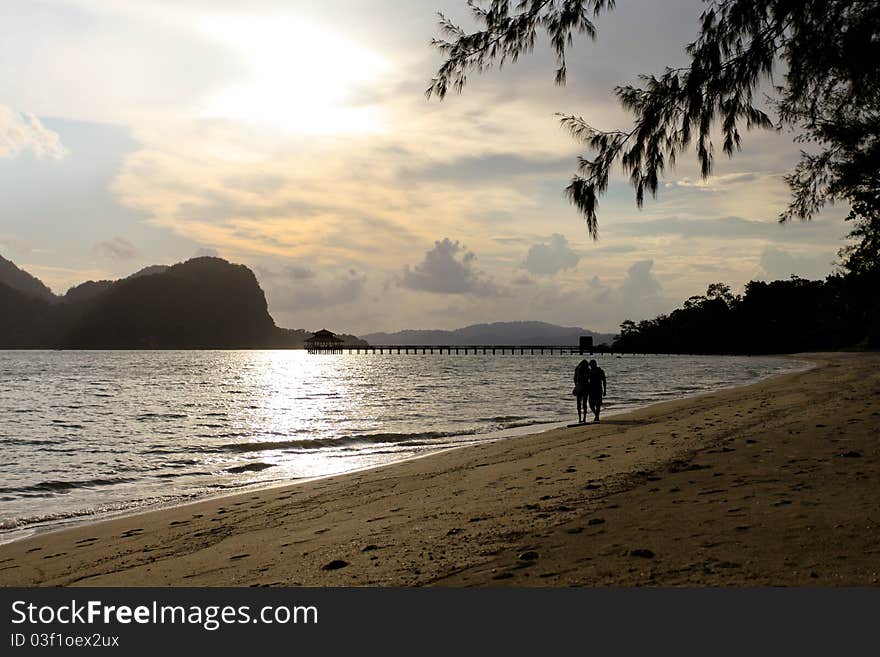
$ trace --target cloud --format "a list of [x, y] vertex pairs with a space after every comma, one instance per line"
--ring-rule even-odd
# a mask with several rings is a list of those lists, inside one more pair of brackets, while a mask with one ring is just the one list
[[563, 270], [575, 268], [581, 257], [569, 247], [567, 240], [562, 234], [554, 233], [550, 239], [550, 244], [543, 243], [532, 245], [528, 252], [525, 263], [526, 270], [533, 274], [542, 275], [551, 275]]
[[138, 250], [132, 243], [125, 239], [117, 236], [109, 240], [99, 242], [95, 244], [92, 250], [95, 255], [115, 260], [130, 260], [138, 255]]
[[209, 247], [200, 247], [195, 253], [193, 257], [195, 258], [202, 257], [219, 257], [219, 253], [217, 249]]
[[675, 181], [666, 183], [665, 188], [690, 188], [708, 191], [721, 191], [734, 185], [756, 181], [767, 177], [774, 178], [779, 177], [765, 172], [739, 172], [715, 176], [710, 176], [706, 179], [685, 177]]
[[453, 242], [448, 238], [435, 242], [435, 247], [426, 252], [424, 260], [412, 268], [405, 266], [403, 275], [399, 282], [400, 286], [408, 289], [441, 294], [469, 294], [482, 297], [497, 296], [502, 293], [490, 278], [475, 269], [476, 256], [457, 241]]
[[[464, 320], [472, 322], [480, 315], [474, 315], [482, 311], [483, 321], [492, 316], [502, 317], [506, 320], [541, 320], [553, 323], [611, 332], [625, 319], [641, 320], [671, 310], [681, 299], [671, 298], [654, 269], [654, 260], [644, 259], [629, 263], [624, 275], [616, 276], [614, 272], [607, 272], [604, 279], [597, 275], [583, 276], [584, 263], [574, 276], [555, 279], [544, 278], [536, 280], [530, 285], [518, 285], [511, 296], [488, 300], [478, 300], [463, 313]], [[494, 315], [488, 315], [488, 309], [494, 310]]]
[[615, 245], [599, 247], [594, 248], [590, 250], [591, 255], [600, 254], [618, 254], [631, 253], [638, 250], [636, 246], [620, 244], [621, 245]]
[[628, 269], [625, 277], [617, 284], [607, 284], [595, 275], [577, 295], [572, 295], [571, 302], [588, 314], [590, 320], [586, 323], [593, 327], [610, 327], [618, 324], [624, 319], [645, 319], [670, 310], [675, 302], [668, 298], [660, 281], [653, 271], [654, 260], [648, 259], [634, 262]]
[[774, 221], [762, 221], [747, 219], [737, 216], [694, 219], [673, 216], [643, 221], [609, 223], [605, 228], [607, 233], [642, 237], [653, 236], [677, 236], [689, 238], [752, 239], [786, 242], [795, 241], [812, 242], [826, 240], [836, 242], [840, 235], [840, 226], [829, 221], [815, 220], [807, 222], [791, 222], [784, 224]]
[[810, 255], [795, 255], [787, 251], [772, 247], [767, 247], [760, 256], [760, 270], [756, 276], [757, 279], [769, 281], [789, 278], [793, 275], [815, 280], [825, 278], [829, 271], [833, 258], [832, 254]]
[[545, 175], [558, 178], [561, 182], [572, 169], [575, 161], [570, 157], [552, 157], [541, 155], [527, 157], [510, 153], [496, 153], [476, 156], [465, 155], [449, 161], [437, 162], [424, 162], [415, 167], [399, 169], [398, 176], [403, 182], [453, 182], [457, 184], [483, 184], [488, 180], [506, 180], [525, 176], [532, 177]]
[[642, 300], [657, 297], [662, 290], [662, 286], [652, 271], [654, 260], [643, 260], [635, 263], [628, 269], [627, 276], [620, 288], [619, 292], [625, 298], [629, 300]]
[[333, 307], [351, 304], [359, 300], [364, 294], [368, 279], [364, 273], [354, 269], [348, 269], [328, 278], [319, 279], [314, 271], [301, 266], [291, 265], [276, 270], [258, 269], [258, 273], [273, 312], [301, 314]]
[[32, 114], [18, 112], [5, 105], [0, 105], [0, 158], [15, 158], [25, 151], [30, 151], [38, 158], [61, 159], [67, 153], [58, 134], [44, 126], [40, 120]]
[[536, 285], [536, 281], [527, 275], [523, 273], [522, 275], [516, 277], [510, 282], [514, 285], [519, 286], [531, 286]]
[[26, 255], [30, 254], [35, 250], [32, 244], [26, 241], [7, 235], [0, 235], [0, 248], [10, 250], [17, 253]]
[[315, 272], [309, 268], [293, 265], [287, 265], [283, 271], [291, 280], [303, 280], [310, 279], [315, 277]]
[[261, 279], [277, 282], [289, 282], [312, 279], [316, 277], [316, 272], [311, 268], [302, 264], [292, 264], [288, 263], [276, 268], [269, 267], [258, 265], [254, 267]]

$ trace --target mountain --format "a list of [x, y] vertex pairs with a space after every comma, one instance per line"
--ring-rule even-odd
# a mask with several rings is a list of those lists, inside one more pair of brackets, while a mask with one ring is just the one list
[[3, 284], [28, 296], [49, 301], [55, 300], [55, 296], [48, 287], [43, 284], [40, 280], [19, 268], [13, 263], [0, 256], [0, 284]]
[[115, 283], [115, 281], [105, 280], [99, 281], [88, 281], [69, 289], [64, 296], [62, 300], [68, 303], [75, 303], [88, 301], [99, 296], [111, 288]]
[[[278, 328], [269, 314], [265, 296], [250, 268], [213, 257], [200, 257], [170, 267], [159, 265], [145, 268], [126, 278], [115, 281], [89, 281], [72, 288], [63, 296], [56, 296], [37, 280], [8, 261], [0, 259], [0, 348], [59, 348], [118, 349], [158, 348], [201, 349], [271, 348], [301, 348], [311, 332]], [[340, 335], [347, 344], [367, 344], [354, 336]]]
[[59, 336], [60, 312], [58, 305], [44, 298], [29, 295], [4, 283], [0, 283], [0, 348], [38, 348], [56, 343]]
[[233, 265], [219, 258], [203, 257], [175, 265], [159, 273], [126, 278], [117, 282], [94, 298], [71, 328], [63, 346], [77, 348], [256, 348], [271, 343], [277, 330], [268, 310], [264, 294], [251, 270], [242, 265]]
[[128, 276], [127, 278], [134, 278], [162, 273], [163, 273], [169, 269], [169, 266], [163, 265], [151, 265], [140, 270]]
[[363, 336], [369, 343], [379, 345], [385, 344], [406, 346], [435, 345], [548, 345], [574, 346], [578, 344], [580, 336], [592, 336], [595, 344], [611, 343], [615, 334], [604, 334], [577, 327], [564, 327], [538, 321], [520, 321], [473, 325], [452, 331], [440, 330], [406, 330], [393, 333], [375, 333]]

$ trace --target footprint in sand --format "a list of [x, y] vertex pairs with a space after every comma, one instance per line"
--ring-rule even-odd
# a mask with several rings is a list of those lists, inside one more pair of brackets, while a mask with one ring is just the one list
[[247, 552], [243, 554], [235, 555], [230, 557], [230, 561], [238, 560], [246, 558], [250, 556]]

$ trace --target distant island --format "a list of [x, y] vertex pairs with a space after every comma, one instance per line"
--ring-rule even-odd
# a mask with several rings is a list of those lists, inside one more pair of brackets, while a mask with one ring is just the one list
[[[90, 281], [70, 289], [65, 295], [55, 295], [43, 283], [8, 260], [0, 256], [0, 348], [133, 349], [200, 349], [301, 348], [311, 333], [301, 329], [278, 328], [269, 313], [264, 293], [250, 269], [215, 257], [201, 257], [171, 266], [155, 265], [116, 281]], [[354, 336], [339, 335], [345, 344], [367, 344]]]
[[591, 336], [595, 345], [611, 344], [616, 334], [604, 334], [577, 327], [565, 327], [537, 321], [517, 321], [472, 325], [454, 330], [405, 330], [393, 333], [374, 333], [363, 336], [370, 344], [381, 345], [417, 346], [436, 345], [472, 345], [565, 346], [578, 345], [580, 336]]

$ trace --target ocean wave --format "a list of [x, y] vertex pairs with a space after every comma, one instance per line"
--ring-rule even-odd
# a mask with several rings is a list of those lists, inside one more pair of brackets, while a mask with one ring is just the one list
[[[167, 504], [182, 503], [202, 496], [202, 492], [198, 491], [191, 492], [181, 492], [175, 495], [153, 497], [108, 504], [97, 508], [91, 507], [74, 509], [34, 515], [25, 515], [8, 518], [0, 518], [0, 532], [8, 532], [27, 528], [36, 525], [55, 525], [84, 518], [108, 516], [115, 513]], [[0, 540], [4, 536], [0, 534]]]
[[225, 472], [232, 473], [257, 472], [273, 467], [275, 465], [261, 462], [256, 462], [238, 466], [230, 467], [225, 469]]
[[154, 475], [156, 478], [165, 479], [172, 479], [181, 477], [210, 476], [216, 473], [209, 471], [187, 471], [185, 472], [179, 472], [161, 473]]
[[384, 444], [398, 444], [406, 441], [417, 440], [433, 440], [460, 435], [471, 435], [478, 433], [476, 429], [451, 432], [393, 433], [381, 433], [309, 439], [297, 439], [282, 441], [260, 441], [241, 443], [232, 443], [205, 448], [205, 451], [226, 452], [246, 452], [276, 450], [313, 450], [330, 449], [355, 445]]
[[137, 415], [135, 419], [139, 421], [143, 421], [161, 419], [186, 419], [189, 415], [178, 413], [160, 413], [148, 412]]
[[17, 445], [54, 445], [59, 444], [63, 441], [52, 439], [27, 439], [7, 437], [2, 437], [0, 440], [0, 444]]
[[11, 493], [64, 493], [71, 490], [83, 488], [93, 488], [103, 486], [109, 486], [124, 483], [129, 483], [136, 480], [131, 478], [118, 477], [116, 478], [97, 478], [86, 480], [72, 481], [56, 480], [44, 481], [29, 486], [19, 487], [4, 487], [0, 488], [0, 494]]

